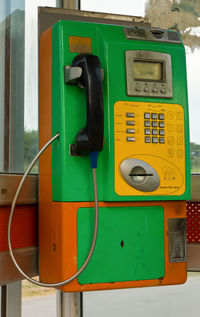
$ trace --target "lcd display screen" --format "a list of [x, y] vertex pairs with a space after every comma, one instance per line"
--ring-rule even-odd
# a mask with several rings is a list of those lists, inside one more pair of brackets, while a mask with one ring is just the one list
[[133, 63], [133, 75], [135, 80], [152, 81], [159, 81], [163, 82], [164, 81], [163, 70], [163, 63], [161, 62], [144, 61], [138, 60], [134, 60]]

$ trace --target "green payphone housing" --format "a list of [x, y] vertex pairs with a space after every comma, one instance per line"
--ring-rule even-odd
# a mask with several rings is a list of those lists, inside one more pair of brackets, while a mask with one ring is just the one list
[[80, 291], [183, 283], [186, 278], [186, 254], [185, 201], [190, 198], [190, 169], [187, 88], [184, 46], [176, 32], [150, 28], [128, 27], [98, 23], [67, 21], [61, 21], [42, 34], [40, 45], [40, 141], [41, 145], [53, 135], [60, 133], [59, 140], [54, 143], [41, 160], [40, 171], [40, 268], [42, 281], [53, 282], [62, 280], [72, 275], [80, 268], [88, 254], [92, 238], [94, 218], [93, 213], [93, 187], [88, 154], [96, 146], [99, 151], [97, 172], [99, 207], [99, 229], [95, 251], [85, 271], [75, 280], [63, 287], [62, 291]]

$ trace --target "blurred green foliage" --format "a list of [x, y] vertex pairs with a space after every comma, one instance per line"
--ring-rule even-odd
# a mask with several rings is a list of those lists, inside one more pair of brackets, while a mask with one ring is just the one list
[[190, 143], [190, 149], [191, 165], [191, 173], [200, 173], [200, 145], [199, 145], [195, 143]]

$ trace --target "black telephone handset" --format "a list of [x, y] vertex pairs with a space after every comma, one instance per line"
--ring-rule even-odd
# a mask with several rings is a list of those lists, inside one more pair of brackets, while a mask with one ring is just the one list
[[77, 152], [84, 155], [96, 151], [101, 151], [103, 147], [104, 139], [104, 114], [103, 93], [102, 80], [100, 64], [99, 58], [97, 56], [90, 54], [80, 54], [74, 58], [72, 63], [72, 67], [77, 67], [81, 68], [82, 72], [80, 77], [76, 79], [76, 83], [80, 86], [86, 89], [87, 115], [87, 122], [86, 126], [79, 131], [76, 137], [75, 146]]

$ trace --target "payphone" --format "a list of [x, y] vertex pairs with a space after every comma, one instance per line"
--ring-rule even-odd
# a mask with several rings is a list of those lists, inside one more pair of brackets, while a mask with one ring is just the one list
[[93, 187], [89, 156], [92, 156], [92, 164], [96, 165], [98, 155], [97, 179], [99, 206], [99, 222], [97, 240], [93, 255], [86, 268], [76, 279], [62, 287], [62, 291], [81, 291], [163, 285], [183, 283], [186, 279], [186, 244], [185, 201], [190, 198], [190, 170], [187, 89], [184, 46], [176, 32], [153, 28], [135, 27], [76, 21], [60, 21], [42, 34], [40, 42], [40, 146], [59, 132], [59, 137], [44, 154], [40, 163], [40, 273], [42, 282], [52, 283], [66, 279], [76, 273], [84, 262], [90, 249], [94, 227]]

